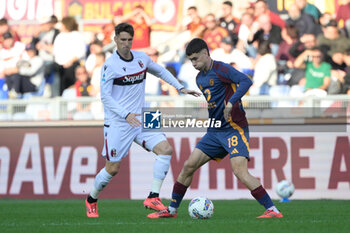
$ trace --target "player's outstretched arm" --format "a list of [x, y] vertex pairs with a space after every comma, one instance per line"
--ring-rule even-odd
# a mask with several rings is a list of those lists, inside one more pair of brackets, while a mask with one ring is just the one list
[[201, 96], [201, 93], [199, 92], [197, 92], [193, 90], [189, 90], [185, 88], [181, 88], [183, 89], [180, 89], [180, 92], [184, 94], [189, 94], [194, 96], [197, 97]]

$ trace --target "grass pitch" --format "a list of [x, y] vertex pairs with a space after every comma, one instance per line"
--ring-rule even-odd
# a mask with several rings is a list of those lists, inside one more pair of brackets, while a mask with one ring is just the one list
[[[209, 232], [237, 232], [241, 233], [246, 232], [269, 233], [274, 232], [293, 233], [298, 232], [317, 233], [326, 232], [333, 233], [350, 232], [350, 201], [321, 200], [311, 201], [298, 201], [294, 200], [289, 203], [280, 203], [276, 201], [277, 207], [283, 212], [284, 218], [280, 219], [256, 219], [255, 217], [263, 213], [264, 209], [255, 200], [229, 200], [225, 201], [213, 200], [215, 208], [214, 216], [207, 220], [194, 220], [190, 218], [187, 212], [188, 201], [183, 201], [177, 219], [149, 219], [145, 216], [152, 211], [144, 209], [141, 200], [99, 200], [99, 218], [94, 219], [86, 217], [84, 200], [22, 200], [0, 199], [0, 233], [11, 232], [29, 233], [50, 232], [78, 233], [95, 232], [130, 232], [147, 233], [196, 232], [200, 233]], [[168, 205], [170, 200], [165, 200], [164, 204]]]

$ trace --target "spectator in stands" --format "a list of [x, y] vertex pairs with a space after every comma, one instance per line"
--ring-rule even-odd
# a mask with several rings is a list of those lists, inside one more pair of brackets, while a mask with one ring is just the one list
[[[43, 95], [44, 89], [44, 63], [41, 57], [38, 56], [38, 52], [33, 44], [29, 44], [26, 48], [26, 53], [17, 61], [16, 66], [5, 69], [6, 78], [8, 83], [9, 89], [13, 88], [15, 92], [15, 96], [22, 99], [23, 94], [28, 93], [34, 93], [39, 95]], [[7, 41], [3, 44], [5, 45]], [[37, 92], [40, 91], [40, 93]]]
[[84, 96], [92, 96], [93, 90], [93, 88], [90, 83], [90, 78], [88, 73], [85, 67], [83, 66], [77, 66], [75, 70], [75, 74], [76, 80], [74, 86], [75, 86], [76, 94], [77, 97]]
[[[293, 60], [297, 59], [305, 50], [310, 50], [314, 48], [317, 44], [316, 36], [313, 34], [304, 34], [297, 42], [293, 44], [289, 50], [289, 54], [294, 58]], [[301, 68], [296, 68], [294, 65], [294, 68], [291, 74], [291, 76], [287, 83], [291, 86], [296, 85], [298, 85], [301, 79], [305, 77], [305, 69]], [[309, 61], [313, 59], [310, 57], [305, 58]]]
[[257, 53], [257, 49], [260, 43], [264, 41], [266, 41], [270, 44], [271, 48], [272, 54], [276, 55], [279, 47], [279, 45], [282, 41], [281, 33], [281, 29], [277, 26], [271, 23], [270, 19], [268, 15], [261, 15], [257, 20], [257, 21], [253, 26], [252, 32], [249, 36], [248, 44], [247, 48], [247, 52], [250, 57], [256, 58]]
[[26, 54], [25, 58], [20, 60], [17, 64], [17, 73], [16, 75], [19, 81], [15, 86], [15, 90], [17, 84], [19, 87], [17, 92], [22, 93], [20, 94], [27, 93], [26, 98], [34, 96], [43, 96], [48, 97], [48, 94], [45, 93], [45, 89], [44, 66], [44, 60], [38, 55], [38, 51], [33, 43], [26, 46]]
[[260, 16], [264, 15], [268, 15], [268, 16], [270, 20], [271, 24], [276, 25], [282, 29], [283, 29], [287, 26], [286, 25], [283, 19], [277, 14], [269, 10], [268, 6], [267, 1], [263, 0], [257, 0], [254, 5], [255, 13], [255, 17], [257, 20]]
[[248, 39], [250, 34], [251, 34], [253, 22], [254, 22], [254, 16], [251, 14], [247, 12], [244, 12], [242, 16], [239, 28], [238, 37], [238, 43], [242, 44], [244, 48], [247, 46], [248, 46]]
[[100, 96], [100, 90], [101, 72], [102, 68], [104, 63], [106, 59], [106, 57], [105, 53], [101, 52], [96, 54], [96, 59], [95, 66], [92, 72], [91, 80], [91, 84], [93, 88], [93, 96]]
[[58, 19], [54, 15], [50, 17], [44, 17], [39, 20], [40, 26], [40, 33], [38, 37], [33, 39], [32, 43], [36, 44], [36, 47], [39, 52], [39, 56], [44, 60], [44, 75], [46, 82], [49, 86], [50, 91], [49, 96], [55, 97], [59, 95], [59, 76], [57, 72], [57, 68], [54, 63], [53, 46], [54, 42], [56, 38], [59, 33], [59, 30], [55, 28]]
[[191, 38], [195, 38], [196, 37], [201, 38], [203, 37], [203, 33], [205, 29], [205, 26], [203, 22], [202, 23], [202, 19], [199, 14], [198, 11], [197, 7], [193, 6], [192, 6], [187, 9], [187, 13], [183, 20], [178, 24], [176, 26], [176, 31], [178, 32], [182, 31], [189, 30], [191, 35]]
[[[169, 84], [164, 81], [165, 80], [160, 79], [161, 89], [161, 95], [168, 96], [178, 96], [179, 94], [179, 93], [176, 88], [175, 88]], [[175, 68], [173, 66], [169, 66], [169, 65], [165, 67], [175, 78], [177, 78], [177, 74]], [[174, 103], [168, 103], [166, 106], [168, 107], [173, 106], [175, 106]], [[163, 107], [165, 107], [164, 105]]]
[[339, 6], [339, 7], [336, 14], [336, 19], [341, 29], [342, 28], [344, 30], [348, 38], [350, 35], [350, 0], [343, 0], [343, 4]]
[[85, 67], [89, 75], [91, 76], [94, 68], [95, 68], [96, 64], [96, 54], [101, 53], [103, 49], [103, 45], [101, 41], [97, 40], [94, 40], [94, 41], [90, 43], [89, 50], [90, 53], [89, 54], [85, 62]]
[[[145, 94], [154, 96], [155, 95], [159, 95], [160, 93], [160, 79], [156, 76], [150, 73], [147, 73], [146, 79], [145, 90]], [[159, 53], [156, 48], [151, 47], [145, 50], [145, 51], [148, 56], [153, 60], [151, 61], [157, 62], [159, 57]]]
[[[328, 63], [323, 61], [323, 55], [321, 49], [318, 47], [314, 47], [316, 48], [306, 50], [296, 59], [294, 63], [295, 67], [300, 68], [305, 68], [305, 78], [299, 81], [299, 85], [304, 87], [306, 91], [310, 89], [319, 89], [327, 91], [328, 87], [330, 83], [331, 71], [331, 67]], [[310, 56], [312, 59], [310, 62], [308, 59]]]
[[1, 49], [0, 47], [0, 78], [5, 78], [8, 89], [9, 90], [10, 98], [15, 97], [16, 97], [16, 93], [14, 89], [14, 84], [15, 80], [12, 76], [17, 73], [17, 68], [16, 66], [18, 61], [21, 60], [24, 54], [25, 50], [25, 46], [22, 42], [16, 41], [12, 34], [10, 32], [6, 32], [2, 35], [3, 39], [3, 44]]
[[283, 40], [280, 45], [278, 51], [276, 55], [276, 58], [278, 70], [278, 84], [286, 84], [286, 81], [290, 79], [291, 76], [294, 69], [294, 63], [295, 57], [292, 56], [289, 51], [293, 45], [294, 44], [298, 42], [299, 36], [298, 29], [293, 25], [287, 25], [286, 29], [288, 36], [292, 38], [292, 43], [288, 43], [288, 42]]
[[152, 19], [151, 18], [145, 11], [143, 7], [139, 4], [134, 7], [134, 8], [131, 12], [123, 16], [124, 22], [128, 22], [129, 23], [134, 27], [135, 33], [133, 40], [132, 50], [133, 49], [143, 50], [151, 46], [150, 36], [151, 32]]
[[115, 25], [112, 20], [112, 22], [106, 24], [102, 26], [102, 34], [103, 36], [102, 41], [102, 45], [105, 46], [115, 42], [113, 41], [114, 33], [114, 29]]
[[297, 6], [301, 11], [302, 12], [308, 14], [312, 16], [314, 20], [314, 22], [318, 22], [321, 15], [321, 13], [319, 9], [314, 5], [310, 3], [306, 0], [295, 0], [295, 3]]
[[325, 55], [325, 61], [331, 64], [333, 69], [342, 69], [345, 67], [344, 60], [344, 55], [347, 50], [350, 49], [350, 40], [343, 35], [340, 34], [337, 26], [337, 22], [334, 20], [330, 20], [326, 26], [325, 24], [325, 29], [323, 34], [320, 34], [317, 38], [318, 44], [322, 50]]
[[199, 91], [200, 93], [200, 90], [196, 84], [196, 77], [198, 73], [198, 70], [195, 69], [192, 64], [190, 60], [186, 57], [186, 58], [181, 66], [179, 71], [178, 78], [185, 87], [191, 90]]
[[275, 86], [277, 82], [277, 66], [276, 61], [274, 56], [271, 52], [271, 49], [268, 41], [264, 41], [259, 43], [257, 60], [255, 64], [255, 69], [253, 79], [253, 84], [250, 89], [250, 95], [268, 95], [270, 86]]
[[246, 54], [242, 51], [234, 47], [234, 42], [230, 36], [228, 36], [223, 38], [219, 48], [213, 50], [211, 54], [212, 59], [224, 62], [229, 64], [233, 62], [240, 71], [243, 71], [243, 69], [249, 69], [253, 66], [250, 60]]
[[232, 12], [233, 8], [233, 5], [231, 1], [224, 1], [222, 4], [221, 8], [222, 12], [222, 16], [219, 19], [219, 25], [223, 28], [224, 28], [228, 31], [229, 35], [234, 43], [236, 44], [238, 40], [238, 30], [237, 26], [239, 22], [239, 19], [234, 17]]
[[316, 36], [320, 35], [320, 34], [324, 33], [326, 25], [330, 22], [329, 21], [333, 19], [333, 15], [331, 13], [327, 12], [324, 13], [320, 15], [322, 16], [319, 18], [319, 22], [320, 23], [316, 24]]
[[206, 15], [204, 20], [206, 29], [205, 30], [203, 36], [203, 38], [206, 42], [207, 43], [210, 50], [213, 50], [220, 47], [221, 39], [229, 35], [226, 29], [220, 26], [219, 26], [214, 14], [210, 13], [211, 14]]
[[85, 58], [86, 50], [86, 46], [85, 41], [82, 34], [78, 30], [78, 25], [73, 17], [64, 17], [62, 20], [62, 24], [60, 30], [60, 34], [55, 38], [53, 49], [53, 53], [55, 58], [55, 62], [59, 65], [60, 81], [60, 94], [62, 94], [64, 89], [68, 88], [75, 83], [75, 79], [74, 70], [78, 66], [81, 59]]
[[329, 22], [329, 21], [333, 19], [333, 18], [332, 14], [328, 12], [324, 12], [319, 19], [319, 22], [322, 27], [325, 27]]
[[347, 50], [345, 54], [344, 55], [344, 61], [346, 65], [346, 68], [343, 70], [332, 70], [331, 72], [332, 78], [332, 82], [335, 77], [336, 80], [339, 88], [339, 92], [335, 94], [345, 94], [350, 95], [350, 50]]
[[[286, 64], [287, 68], [293, 68], [293, 64], [295, 59], [295, 57], [291, 55], [290, 51], [293, 45], [294, 45], [298, 42], [299, 38], [299, 32], [295, 25], [289, 25], [286, 27], [287, 33], [292, 39], [292, 43], [288, 43], [288, 42], [283, 40], [280, 45], [279, 48], [279, 49], [276, 55], [276, 59], [279, 61], [285, 61], [284, 63]], [[314, 43], [313, 47], [315, 45]]]
[[3, 41], [4, 40], [3, 35], [7, 32], [11, 33], [12, 36], [14, 40], [14, 42], [20, 41], [20, 38], [17, 32], [9, 26], [8, 22], [6, 18], [2, 18], [1, 20], [0, 18], [0, 49], [1, 49]]
[[291, 4], [288, 10], [288, 13], [289, 17], [286, 21], [286, 25], [295, 25], [299, 32], [300, 37], [306, 33], [311, 33], [315, 34], [316, 32], [316, 27], [313, 17], [308, 14], [304, 13], [300, 10], [296, 4]]
[[313, 34], [303, 34], [305, 35], [301, 36], [299, 40], [295, 43], [292, 46], [289, 50], [289, 53], [292, 57], [297, 58], [300, 54], [304, 52], [305, 50], [314, 48], [317, 44], [316, 36]]

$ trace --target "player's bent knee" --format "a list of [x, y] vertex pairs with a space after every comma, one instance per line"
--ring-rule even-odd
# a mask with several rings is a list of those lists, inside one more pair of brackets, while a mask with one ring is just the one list
[[105, 167], [107, 172], [111, 175], [114, 176], [119, 172], [120, 167], [120, 163], [106, 163], [106, 167]]
[[158, 155], [172, 155], [173, 151], [173, 149], [170, 144], [166, 141], [164, 142], [163, 142], [157, 145], [155, 149], [154, 148], [154, 152]]

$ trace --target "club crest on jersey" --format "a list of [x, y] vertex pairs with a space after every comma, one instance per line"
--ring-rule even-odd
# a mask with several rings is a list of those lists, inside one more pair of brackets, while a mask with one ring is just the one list
[[116, 157], [117, 153], [115, 148], [112, 149], [110, 155], [111, 153], [111, 157]]
[[145, 67], [144, 66], [144, 65], [141, 60], [138, 60], [138, 63], [141, 68]]
[[126, 67], [121, 68], [125, 71], [123, 72], [126, 72]]
[[209, 85], [212, 86], [214, 85], [214, 79], [210, 79], [209, 81]]

